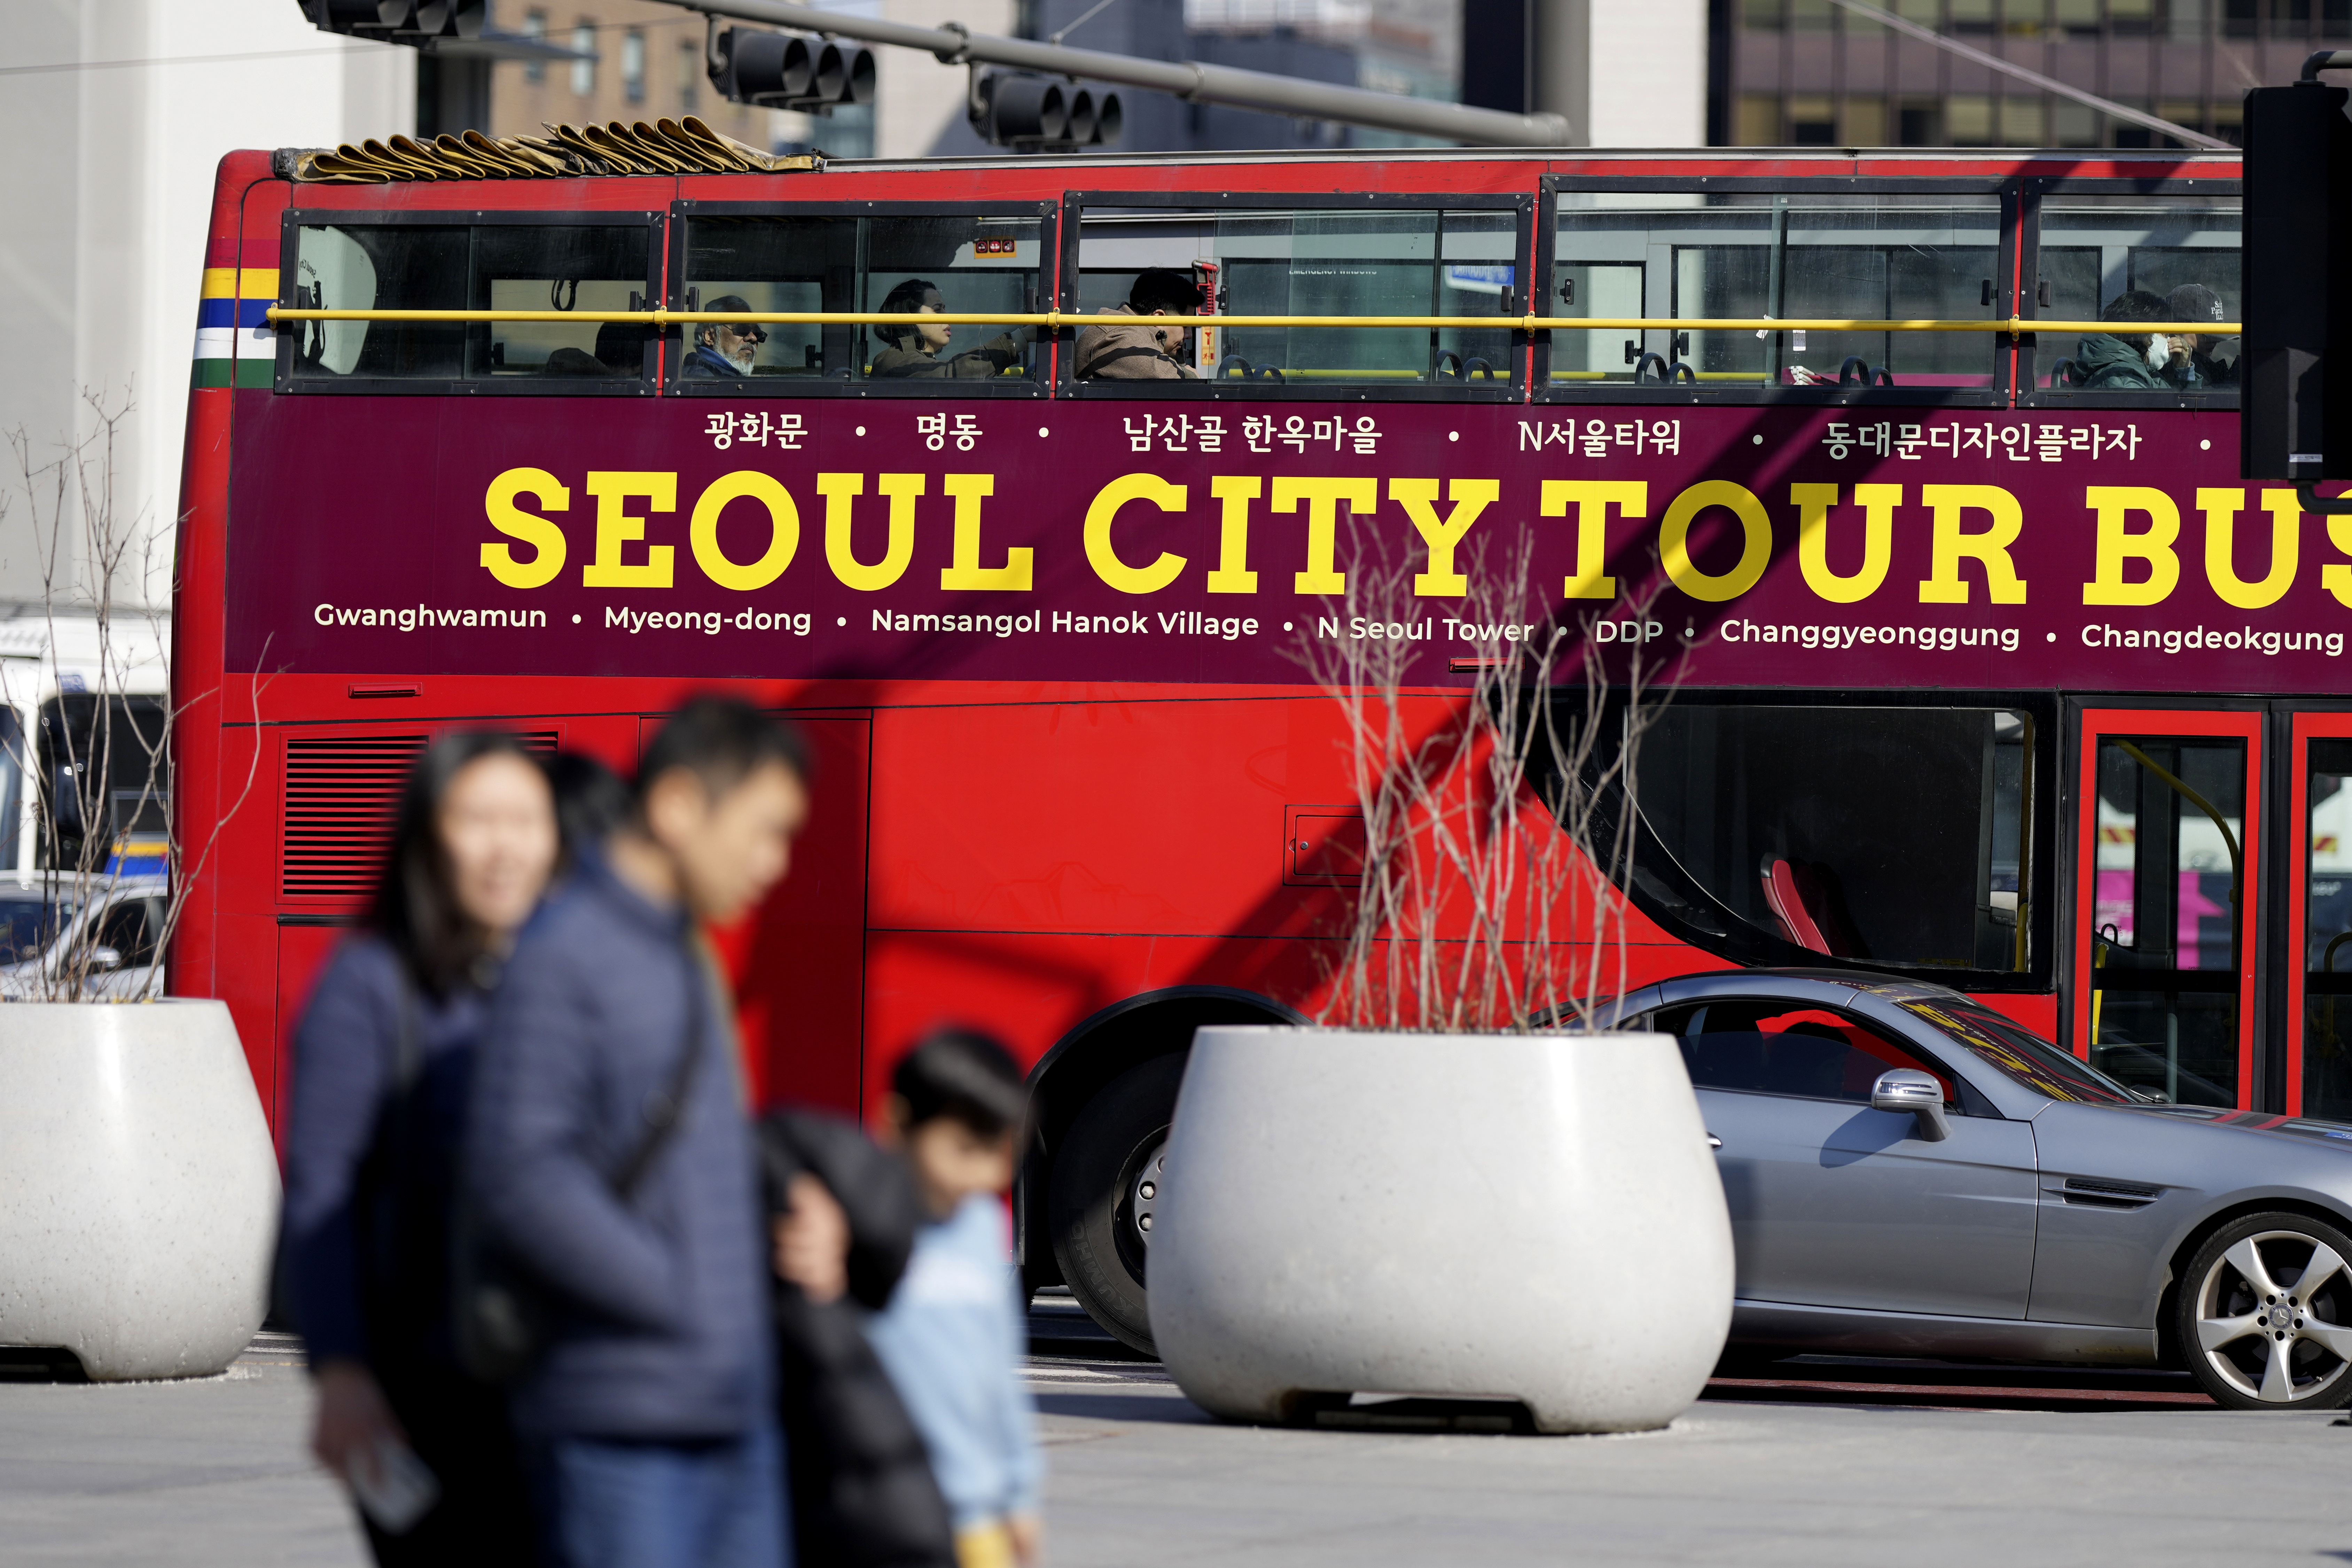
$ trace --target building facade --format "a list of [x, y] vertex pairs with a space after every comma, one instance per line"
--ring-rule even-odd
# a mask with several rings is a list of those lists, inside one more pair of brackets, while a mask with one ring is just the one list
[[[2144, 147], [2171, 143], [2170, 139], [1967, 60], [1827, 0], [1714, 0], [1709, 142], [1733, 145]], [[2293, 81], [2310, 51], [2352, 46], [2352, 5], [2344, 0], [1882, 0], [1886, 9], [2070, 85], [2234, 143], [2240, 138], [2242, 94], [2251, 88]]]
[[[0, 57], [13, 72], [0, 96], [0, 131], [15, 152], [0, 175], [8, 221], [0, 226], [0, 332], [12, 346], [10, 374], [0, 381], [0, 428], [23, 447], [0, 452], [0, 479], [18, 502], [0, 517], [0, 603], [41, 599], [46, 586], [69, 599], [90, 587], [79, 484], [68, 491], [66, 525], [50, 537], [54, 488], [43, 488], [37, 520], [21, 488], [20, 462], [42, 469], [66, 459], [104, 487], [121, 552], [112, 575], [117, 602], [166, 604], [192, 363], [215, 165], [231, 149], [314, 146], [410, 130], [416, 99], [415, 51], [317, 33], [288, 0], [47, 0], [0, 5]], [[93, 445], [110, 418], [114, 434], [110, 475]]]

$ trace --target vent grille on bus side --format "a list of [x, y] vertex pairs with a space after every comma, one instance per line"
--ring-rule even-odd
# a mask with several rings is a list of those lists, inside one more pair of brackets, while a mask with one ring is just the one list
[[[370, 896], [381, 869], [402, 784], [429, 737], [414, 733], [288, 741], [282, 794], [280, 897], [313, 899], [356, 899]], [[553, 731], [520, 734], [521, 743], [535, 752], [553, 752], [560, 738]]]

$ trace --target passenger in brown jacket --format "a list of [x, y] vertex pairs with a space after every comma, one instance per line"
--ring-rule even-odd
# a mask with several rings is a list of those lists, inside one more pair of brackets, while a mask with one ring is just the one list
[[[939, 356], [952, 336], [950, 323], [917, 321], [906, 327], [886, 326], [877, 331], [889, 345], [870, 363], [869, 374], [876, 377], [988, 378], [1020, 362], [1024, 345], [1034, 333], [1027, 327], [999, 336], [969, 352], [944, 359]], [[919, 316], [943, 312], [947, 306], [936, 283], [913, 278], [893, 288], [879, 308], [882, 313]]]
[[1179, 321], [1159, 324], [1149, 318], [1190, 316], [1198, 313], [1201, 294], [1190, 275], [1169, 268], [1149, 268], [1139, 275], [1130, 289], [1128, 305], [1105, 309], [1100, 315], [1131, 318], [1110, 324], [1087, 326], [1078, 332], [1075, 374], [1079, 379], [1198, 379], [1195, 372], [1174, 355], [1181, 347], [1187, 329]]

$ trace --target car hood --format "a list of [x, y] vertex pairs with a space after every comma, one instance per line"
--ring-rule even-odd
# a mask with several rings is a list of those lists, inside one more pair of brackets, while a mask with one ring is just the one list
[[2352, 1127], [2317, 1120], [2200, 1107], [2116, 1105], [2053, 1100], [2032, 1118], [2040, 1164], [2046, 1177], [2085, 1177], [2223, 1194], [2318, 1199], [2339, 1211], [2352, 1210]]
[[2334, 1146], [2352, 1154], [2352, 1124], [2304, 1117], [2291, 1118], [2270, 1113], [2197, 1106], [2172, 1105], [2138, 1108], [2116, 1108], [2190, 1123], [2197, 1123], [2261, 1138], [2291, 1140], [2300, 1143], [2316, 1142]]

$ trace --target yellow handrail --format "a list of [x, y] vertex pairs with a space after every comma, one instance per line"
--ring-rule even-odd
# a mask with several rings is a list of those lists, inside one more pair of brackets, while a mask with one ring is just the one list
[[[1201, 315], [1169, 319], [1181, 324], [1247, 328], [1320, 328], [1546, 331], [1804, 331], [1880, 332], [1984, 332], [2020, 335], [2037, 332], [2101, 332], [2239, 335], [2239, 322], [2117, 322], [2024, 320], [1887, 320], [1791, 318], [1574, 318], [1530, 316], [1465, 316]], [[907, 312], [823, 311], [740, 312], [581, 310], [358, 310], [271, 307], [265, 313], [269, 321], [575, 323], [592, 321], [654, 325], [735, 322], [834, 325], [908, 323], [913, 318]], [[1058, 328], [1106, 324], [1101, 314], [1052, 311], [1041, 313], [937, 312], [919, 319], [936, 324]]]

